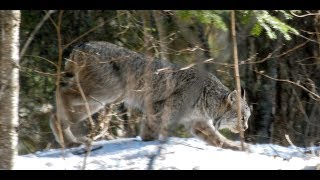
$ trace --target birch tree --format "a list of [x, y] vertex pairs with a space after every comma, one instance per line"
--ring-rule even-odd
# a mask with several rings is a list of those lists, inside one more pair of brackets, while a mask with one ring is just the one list
[[18, 124], [18, 111], [19, 89], [19, 37], [20, 15], [20, 10], [0, 10], [0, 18], [1, 38], [0, 47], [1, 51], [0, 56], [0, 169], [13, 169], [14, 159], [17, 154], [17, 148], [16, 148], [18, 140], [17, 132], [16, 132]]

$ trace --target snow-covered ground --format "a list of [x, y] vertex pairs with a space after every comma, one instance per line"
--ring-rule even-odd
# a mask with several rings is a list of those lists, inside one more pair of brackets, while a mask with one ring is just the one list
[[[207, 145], [203, 142], [194, 138], [170, 138], [167, 142], [162, 144], [158, 141], [143, 142], [136, 138], [122, 139], [106, 141], [99, 141], [94, 143], [94, 146], [101, 146], [103, 147], [92, 152], [87, 160], [86, 169], [95, 170], [101, 170], [110, 169], [114, 170], [135, 169], [170, 169], [197, 170], [208, 169], [212, 170], [223, 169], [227, 170], [234, 169], [238, 170], [247, 169], [313, 169], [320, 164], [319, 148], [308, 149], [310, 153], [305, 153], [306, 149], [294, 147], [285, 147], [269, 144], [251, 145], [251, 153], [228, 150]], [[84, 155], [74, 155], [84, 148], [79, 148], [65, 149], [63, 158], [61, 149], [54, 149], [46, 151], [37, 152], [33, 154], [18, 156], [14, 169], [60, 169], [64, 170], [81, 169], [83, 165]]]

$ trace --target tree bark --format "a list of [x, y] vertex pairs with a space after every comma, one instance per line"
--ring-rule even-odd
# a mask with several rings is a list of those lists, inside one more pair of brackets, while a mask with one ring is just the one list
[[161, 14], [161, 11], [157, 10], [152, 10], [154, 18], [158, 33], [159, 38], [160, 52], [160, 57], [163, 59], [169, 59], [168, 56], [168, 51], [166, 39], [166, 30], [164, 25], [164, 21], [165, 23], [163, 16], [165, 16]]
[[[238, 54], [237, 44], [236, 35], [236, 30], [235, 10], [232, 10], [230, 15], [231, 21], [231, 32], [233, 48], [234, 67], [235, 78], [236, 82], [237, 98], [237, 113], [238, 125], [242, 130], [241, 115], [241, 97], [240, 99], [241, 94], [241, 90], [240, 79], [239, 71]], [[242, 150], [244, 150], [244, 142], [243, 144], [244, 136], [244, 132], [242, 131], [240, 131], [241, 149]]]
[[17, 155], [17, 146], [18, 138], [16, 130], [18, 125], [18, 111], [19, 89], [19, 38], [20, 16], [20, 11], [18, 10], [11, 11], [5, 10], [1, 10], [0, 13], [1, 38], [0, 71], [0, 160], [0, 169], [11, 169], [13, 168], [15, 156]]

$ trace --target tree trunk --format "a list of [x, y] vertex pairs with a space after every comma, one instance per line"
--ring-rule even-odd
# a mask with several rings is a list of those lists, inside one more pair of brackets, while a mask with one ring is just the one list
[[195, 55], [194, 60], [195, 58], [194, 62], [197, 63], [197, 67], [201, 70], [204, 70], [209, 71], [210, 69], [208, 65], [204, 63], [204, 61], [211, 58], [209, 51], [209, 48], [206, 42], [204, 42], [202, 33], [203, 30], [200, 24], [194, 24], [192, 20], [192, 25], [190, 22], [188, 23], [182, 20], [178, 15], [174, 15], [173, 18], [174, 21], [178, 27], [183, 38], [189, 43], [192, 48], [195, 48], [195, 51], [193, 52]]
[[19, 61], [19, 37], [20, 15], [20, 11], [11, 11], [1, 10], [0, 13], [1, 39], [1, 43], [0, 66], [0, 160], [0, 169], [13, 169], [14, 159], [17, 154], [17, 148], [16, 148], [18, 140], [16, 131], [18, 124], [18, 110], [19, 88], [19, 71], [18, 67]]
[[[256, 140], [260, 143], [271, 143], [271, 136], [270, 127], [273, 122], [274, 118], [275, 96], [276, 96], [275, 92], [276, 88], [276, 81], [266, 78], [262, 76], [258, 75], [256, 85], [257, 89], [256, 94], [256, 101], [258, 105], [255, 109], [257, 111], [255, 118], [256, 118], [255, 127], [257, 135]], [[278, 49], [282, 41], [281, 38], [278, 38], [277, 41], [263, 40], [257, 41], [257, 45], [260, 50], [260, 58], [267, 57], [267, 53], [272, 52], [272, 48], [268, 47], [274, 47], [274, 49]], [[266, 62], [256, 65], [257, 69], [265, 71], [265, 73], [272, 77], [277, 77], [277, 73], [276, 62], [278, 62], [274, 59], [268, 59]], [[264, 48], [265, 44], [269, 44], [267, 48]]]
[[146, 54], [151, 57], [153, 57], [154, 53], [153, 52], [153, 46], [152, 48], [153, 42], [153, 38], [150, 30], [151, 28], [151, 15], [149, 11], [145, 10], [140, 10], [142, 11], [139, 11], [141, 19], [142, 19], [143, 29], [143, 38], [144, 46], [143, 44], [145, 54]]
[[[240, 129], [244, 128], [242, 127], [241, 110], [241, 92], [240, 77], [239, 72], [238, 53], [236, 36], [236, 31], [235, 24], [236, 26], [235, 14], [235, 10], [232, 10], [230, 14], [231, 22], [231, 32], [233, 48], [233, 49], [234, 69], [236, 85], [237, 95], [237, 113], [238, 125], [240, 128]], [[243, 144], [244, 135], [243, 131], [240, 131], [241, 150], [244, 150], [244, 142]]]
[[164, 16], [161, 11], [157, 10], [152, 10], [155, 22], [155, 24], [157, 28], [159, 38], [160, 52], [160, 57], [163, 59], [169, 59], [168, 56], [168, 51], [166, 39], [166, 29], [164, 23]]

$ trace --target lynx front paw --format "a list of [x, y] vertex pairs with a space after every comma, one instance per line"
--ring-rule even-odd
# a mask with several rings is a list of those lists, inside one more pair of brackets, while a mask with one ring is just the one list
[[224, 148], [229, 149], [237, 151], [247, 151], [249, 150], [250, 152], [249, 144], [248, 144], [244, 142], [243, 145], [243, 149], [241, 143], [242, 142], [228, 142], [230, 143], [226, 143], [221, 146]]
[[66, 143], [65, 145], [67, 148], [78, 147], [82, 145], [82, 143], [78, 142], [68, 142], [70, 143]]
[[87, 146], [89, 145], [90, 139], [86, 137], [78, 137], [80, 138], [75, 138], [77, 139], [73, 141], [69, 141], [65, 142], [65, 147], [69, 147], [67, 148], [73, 147], [77, 147], [83, 145]]

